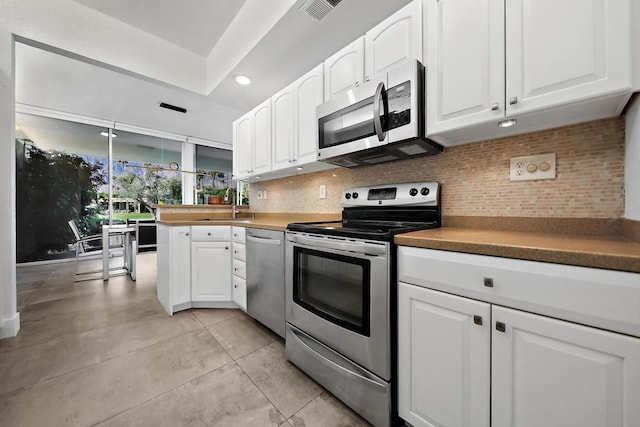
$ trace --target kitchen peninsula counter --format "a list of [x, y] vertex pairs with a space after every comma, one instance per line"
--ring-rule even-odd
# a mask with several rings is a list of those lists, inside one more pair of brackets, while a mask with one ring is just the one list
[[604, 228], [593, 228], [587, 227], [582, 231], [589, 231], [593, 234], [564, 234], [558, 230], [543, 232], [493, 229], [493, 225], [486, 228], [467, 228], [463, 226], [445, 226], [441, 228], [401, 234], [395, 237], [395, 243], [399, 245], [458, 252], [563, 264], [640, 273], [640, 240], [637, 233], [640, 222], [625, 220], [618, 220], [608, 223]]
[[332, 221], [341, 219], [341, 214], [302, 214], [280, 213], [247, 213], [242, 213], [242, 217], [235, 219], [219, 217], [195, 219], [191, 219], [186, 216], [182, 219], [175, 219], [159, 220], [158, 223], [175, 226], [222, 225], [229, 225], [280, 231], [285, 231], [288, 224], [294, 222]]

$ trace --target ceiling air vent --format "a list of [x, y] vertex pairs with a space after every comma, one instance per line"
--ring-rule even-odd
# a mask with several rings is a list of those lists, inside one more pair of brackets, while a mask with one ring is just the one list
[[316, 21], [320, 21], [343, 0], [307, 0], [300, 9], [305, 11], [310, 17]]

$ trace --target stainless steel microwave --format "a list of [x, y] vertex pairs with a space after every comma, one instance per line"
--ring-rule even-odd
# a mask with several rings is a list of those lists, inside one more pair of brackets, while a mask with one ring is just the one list
[[425, 137], [424, 88], [424, 66], [419, 62], [414, 60], [406, 63], [317, 107], [318, 133], [318, 160], [346, 167], [361, 166], [408, 158], [416, 156], [437, 154], [443, 152], [443, 147]]

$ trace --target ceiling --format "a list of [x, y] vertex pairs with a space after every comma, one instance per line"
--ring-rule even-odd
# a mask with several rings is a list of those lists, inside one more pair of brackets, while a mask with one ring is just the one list
[[[410, 1], [406, 0], [344, 0], [320, 22], [314, 21], [300, 9], [307, 0], [134, 0], [4, 0], [0, 5], [0, 25], [14, 33], [19, 42], [16, 52], [16, 100], [22, 103], [208, 139], [231, 145], [231, 122], [324, 60]], [[187, 115], [158, 109], [160, 101], [187, 108]], [[240, 86], [232, 79], [235, 74], [246, 74], [253, 80], [250, 86]]]
[[74, 0], [74, 1], [169, 42], [203, 57], [208, 55], [245, 2], [245, 0], [184, 0], [180, 1], [170, 0]]

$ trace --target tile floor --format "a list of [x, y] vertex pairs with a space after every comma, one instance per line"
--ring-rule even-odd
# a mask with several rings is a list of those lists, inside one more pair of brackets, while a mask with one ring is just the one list
[[239, 310], [209, 309], [183, 311], [169, 318], [156, 300], [156, 254], [140, 254], [138, 258], [138, 279], [135, 283], [125, 276], [112, 278], [107, 282], [95, 280], [74, 283], [74, 263], [18, 268], [18, 308], [21, 314], [22, 328], [17, 337], [0, 340], [0, 426], [256, 426], [293, 427], [367, 426], [366, 422], [285, 359], [283, 340]]

